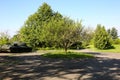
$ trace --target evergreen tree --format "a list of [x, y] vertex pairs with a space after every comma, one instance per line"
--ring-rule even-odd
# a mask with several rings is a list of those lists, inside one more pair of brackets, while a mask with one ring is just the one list
[[110, 36], [113, 40], [118, 38], [118, 33], [116, 28], [114, 26], [112, 29], [108, 29], [107, 31]]
[[28, 18], [25, 22], [25, 23], [20, 30], [19, 33], [21, 37], [21, 41], [23, 41], [27, 43], [31, 46], [36, 47], [36, 46], [40, 46], [42, 42], [44, 42], [42, 35], [42, 28], [46, 27], [46, 23], [47, 25], [51, 20], [51, 16], [52, 18], [54, 13], [51, 8], [47, 3], [43, 3], [43, 5], [38, 8], [37, 12], [36, 12], [28, 17]]
[[104, 27], [105, 26], [97, 25], [97, 27], [95, 31], [94, 42], [94, 46], [99, 49], [107, 49], [111, 48], [111, 45], [109, 36]]

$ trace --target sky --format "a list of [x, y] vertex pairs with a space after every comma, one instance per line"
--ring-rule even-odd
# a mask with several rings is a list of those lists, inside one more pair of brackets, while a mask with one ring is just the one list
[[67, 16], [75, 20], [82, 20], [82, 24], [86, 27], [91, 27], [95, 29], [96, 25], [99, 24], [104, 25], [106, 29], [114, 27], [117, 29], [119, 34], [120, 34], [120, 0], [1, 0], [0, 3], [0, 32], [8, 32], [8, 34], [12, 36], [18, 32], [23, 25], [24, 23], [31, 14], [35, 13], [40, 6], [45, 2], [50, 5], [52, 9], [56, 12], [57, 11], [62, 14], [62, 15]]

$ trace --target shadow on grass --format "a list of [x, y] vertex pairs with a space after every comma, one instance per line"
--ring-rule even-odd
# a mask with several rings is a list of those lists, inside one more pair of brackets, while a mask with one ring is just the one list
[[95, 57], [91, 54], [79, 53], [81, 52], [77, 53], [79, 52], [66, 52], [68, 53], [62, 52], [57, 53], [59, 52], [56, 53], [52, 52], [51, 53], [47, 53], [42, 55], [43, 57], [54, 58], [65, 58], [69, 59], [82, 58], [93, 58]]
[[[0, 57], [0, 80], [53, 80], [51, 79], [58, 80], [93, 80], [119, 80], [120, 78], [120, 60], [118, 59], [109, 59], [103, 58], [81, 59], [53, 59], [40, 56], [21, 56], [13, 57], [4, 56]], [[16, 61], [18, 62], [15, 62]]]

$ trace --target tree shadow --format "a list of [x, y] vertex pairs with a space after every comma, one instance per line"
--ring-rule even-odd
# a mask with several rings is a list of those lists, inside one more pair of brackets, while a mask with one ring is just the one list
[[120, 59], [112, 59], [102, 58], [84, 59], [53, 59], [47, 58], [40, 56], [21, 56], [13, 57], [3, 56], [1, 57], [0, 58], [0, 80], [8, 80], [6, 79], [13, 80], [119, 80], [120, 78]]

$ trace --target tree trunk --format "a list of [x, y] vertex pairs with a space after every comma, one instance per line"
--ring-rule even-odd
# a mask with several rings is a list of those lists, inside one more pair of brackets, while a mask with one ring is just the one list
[[68, 42], [65, 42], [63, 43], [65, 52], [67, 55], [68, 46]]
[[66, 55], [67, 53], [67, 45], [65, 45], [64, 48]]
[[67, 55], [67, 47], [65, 47], [65, 52]]

